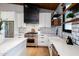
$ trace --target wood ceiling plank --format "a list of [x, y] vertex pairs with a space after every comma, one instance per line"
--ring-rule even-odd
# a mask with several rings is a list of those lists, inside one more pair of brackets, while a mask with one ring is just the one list
[[30, 4], [25, 4], [28, 5], [35, 7], [40, 8], [46, 9], [53, 10], [54, 10], [58, 7], [59, 3], [34, 3]]
[[57, 6], [58, 8], [59, 3], [14, 3], [12, 4], [21, 5], [27, 5], [31, 7], [35, 7], [40, 8], [52, 10], [56, 10]]

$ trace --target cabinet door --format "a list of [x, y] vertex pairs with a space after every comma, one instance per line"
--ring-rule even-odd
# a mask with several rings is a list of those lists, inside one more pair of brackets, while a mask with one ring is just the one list
[[45, 17], [44, 24], [45, 22], [45, 27], [51, 27], [51, 13], [45, 13]]
[[38, 45], [41, 46], [48, 46], [48, 39], [46, 37], [40, 36], [38, 38]]
[[39, 23], [40, 27], [44, 27], [45, 26], [44, 23], [44, 18], [45, 20], [44, 15], [43, 13], [39, 13]]
[[40, 27], [51, 27], [51, 13], [39, 13], [39, 23]]
[[3, 11], [2, 10], [1, 15], [2, 20], [10, 21], [14, 21], [15, 19], [15, 12], [11, 11]]

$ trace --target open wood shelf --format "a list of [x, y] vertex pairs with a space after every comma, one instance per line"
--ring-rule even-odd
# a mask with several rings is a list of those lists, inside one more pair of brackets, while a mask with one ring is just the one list
[[69, 21], [64, 22], [66, 23], [70, 23], [71, 22], [73, 24], [79, 24], [79, 18], [76, 18]]
[[73, 22], [71, 23], [73, 24], [79, 24], [79, 18], [77, 18], [73, 20], [75, 21]]

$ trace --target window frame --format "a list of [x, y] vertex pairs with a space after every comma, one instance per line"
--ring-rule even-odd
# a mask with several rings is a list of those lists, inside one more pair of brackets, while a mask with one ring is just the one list
[[[62, 31], [64, 32], [71, 33], [73, 31], [71, 30], [66, 30], [65, 27], [66, 22], [65, 21], [65, 14], [63, 14], [63, 20]], [[64, 6], [63, 8], [63, 12], [65, 10], [66, 6]]]
[[[71, 33], [73, 31], [71, 30], [66, 30], [65, 28], [65, 24], [68, 24], [66, 23], [65, 22], [65, 14], [63, 14], [63, 27], [62, 25], [63, 29], [63, 32]], [[69, 23], [70, 23], [70, 22], [69, 21]]]

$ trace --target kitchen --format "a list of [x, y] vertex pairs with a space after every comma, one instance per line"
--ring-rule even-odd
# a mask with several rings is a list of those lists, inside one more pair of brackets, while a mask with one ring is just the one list
[[[23, 56], [21, 55], [25, 56], [29, 56], [27, 55], [30, 53], [26, 53], [32, 49], [29, 48], [36, 48], [40, 51], [41, 50], [37, 48], [43, 47], [41, 48], [46, 48], [48, 52], [47, 53], [49, 54], [43, 55], [41, 53], [41, 56], [75, 56], [79, 56], [79, 51], [78, 53], [79, 47], [78, 45], [79, 43], [78, 37], [79, 39], [78, 32], [76, 31], [79, 31], [79, 27], [78, 24], [79, 26], [78, 14], [79, 16], [78, 12], [78, 3], [65, 4], [63, 3], [52, 3], [48, 4], [50, 3], [44, 4], [41, 3], [37, 4], [26, 4], [28, 3], [22, 4], [18, 4], [14, 3], [16, 4], [0, 4], [0, 17], [4, 23], [7, 21], [13, 21], [14, 23], [14, 28], [13, 32], [14, 30], [14, 35], [11, 37], [6, 38], [4, 33], [5, 33], [6, 30], [5, 29], [2, 33], [1, 31], [2, 35], [2, 37], [0, 33], [0, 37], [3, 39], [1, 40], [0, 38], [0, 41], [4, 41], [2, 42], [0, 42], [0, 55], [7, 56], [7, 55], [10, 56], [10, 55], [13, 56], [18, 55]], [[72, 16], [72, 19], [66, 18], [67, 14], [66, 13], [67, 10], [67, 13], [71, 13], [74, 12], [75, 16], [76, 17]], [[69, 43], [70, 44], [67, 44], [67, 40], [68, 40], [70, 39], [71, 42], [73, 42], [73, 45]], [[30, 56], [40, 56], [38, 53], [38, 55], [34, 54], [34, 55], [28, 55]], [[47, 51], [41, 51], [44, 53]], [[64, 27], [68, 27], [69, 28], [65, 28], [64, 30]], [[64, 18], [66, 22], [63, 21]], [[72, 32], [71, 34], [71, 30], [72, 28]], [[76, 10], [73, 9], [76, 8]], [[4, 28], [6, 27], [4, 26], [3, 26]], [[9, 28], [8, 32], [10, 30]], [[77, 7], [73, 7], [76, 6], [77, 6]], [[7, 7], [8, 9], [5, 8]], [[71, 26], [69, 27], [67, 26]], [[77, 34], [75, 34], [76, 32]], [[17, 54], [16, 52], [17, 50]], [[3, 6], [5, 7], [2, 7]], [[64, 25], [65, 24], [67, 25]], [[69, 35], [69, 38], [68, 37]], [[4, 43], [5, 42], [7, 43]]]

